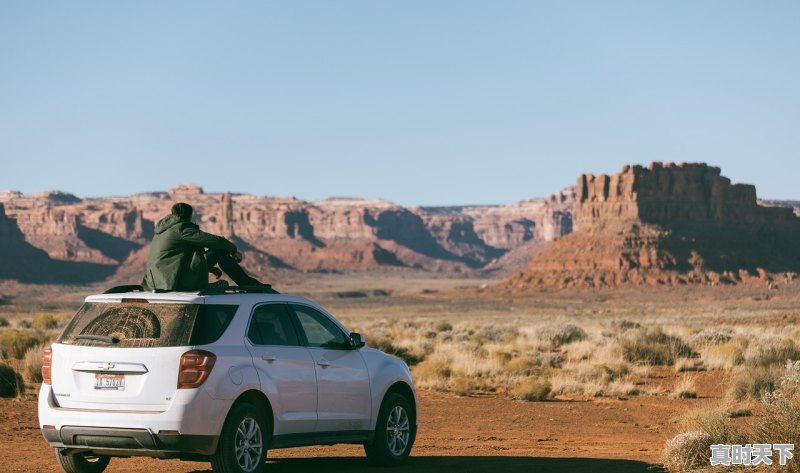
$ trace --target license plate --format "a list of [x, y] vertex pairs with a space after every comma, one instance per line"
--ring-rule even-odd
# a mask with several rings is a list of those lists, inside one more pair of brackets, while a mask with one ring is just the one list
[[94, 389], [99, 390], [113, 390], [124, 391], [125, 387], [125, 376], [121, 374], [95, 373], [95, 382]]

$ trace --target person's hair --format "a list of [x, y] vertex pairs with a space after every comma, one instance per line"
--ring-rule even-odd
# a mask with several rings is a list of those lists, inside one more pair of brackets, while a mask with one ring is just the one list
[[193, 213], [193, 209], [191, 205], [181, 202], [180, 202], [173, 205], [171, 209], [171, 213], [176, 216], [182, 220], [190, 220]]

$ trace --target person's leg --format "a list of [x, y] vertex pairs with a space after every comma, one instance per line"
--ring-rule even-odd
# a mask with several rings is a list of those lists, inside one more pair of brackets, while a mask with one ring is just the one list
[[217, 279], [221, 278], [222, 272], [219, 268], [215, 268], [218, 262], [219, 256], [219, 252], [218, 252], [212, 250], [205, 253], [205, 257], [209, 273], [213, 274]]
[[227, 253], [213, 250], [206, 253], [206, 258], [210, 268], [212, 261], [218, 265], [233, 281], [237, 286], [261, 285], [262, 283], [248, 275], [240, 265], [234, 261], [233, 257]]

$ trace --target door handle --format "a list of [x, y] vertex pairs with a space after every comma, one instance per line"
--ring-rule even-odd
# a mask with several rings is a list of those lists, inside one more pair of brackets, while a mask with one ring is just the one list
[[276, 359], [275, 355], [271, 354], [265, 354], [261, 356], [262, 360], [269, 362], [274, 362]]
[[323, 359], [323, 360], [318, 361], [317, 364], [322, 367], [328, 367], [330, 364], [330, 362], [326, 360]]

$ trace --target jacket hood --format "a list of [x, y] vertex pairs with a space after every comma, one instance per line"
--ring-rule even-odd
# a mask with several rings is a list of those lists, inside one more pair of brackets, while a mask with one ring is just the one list
[[155, 229], [155, 234], [160, 234], [172, 227], [182, 223], [192, 224], [188, 221], [182, 220], [178, 217], [174, 215], [170, 214], [163, 218], [156, 224]]

